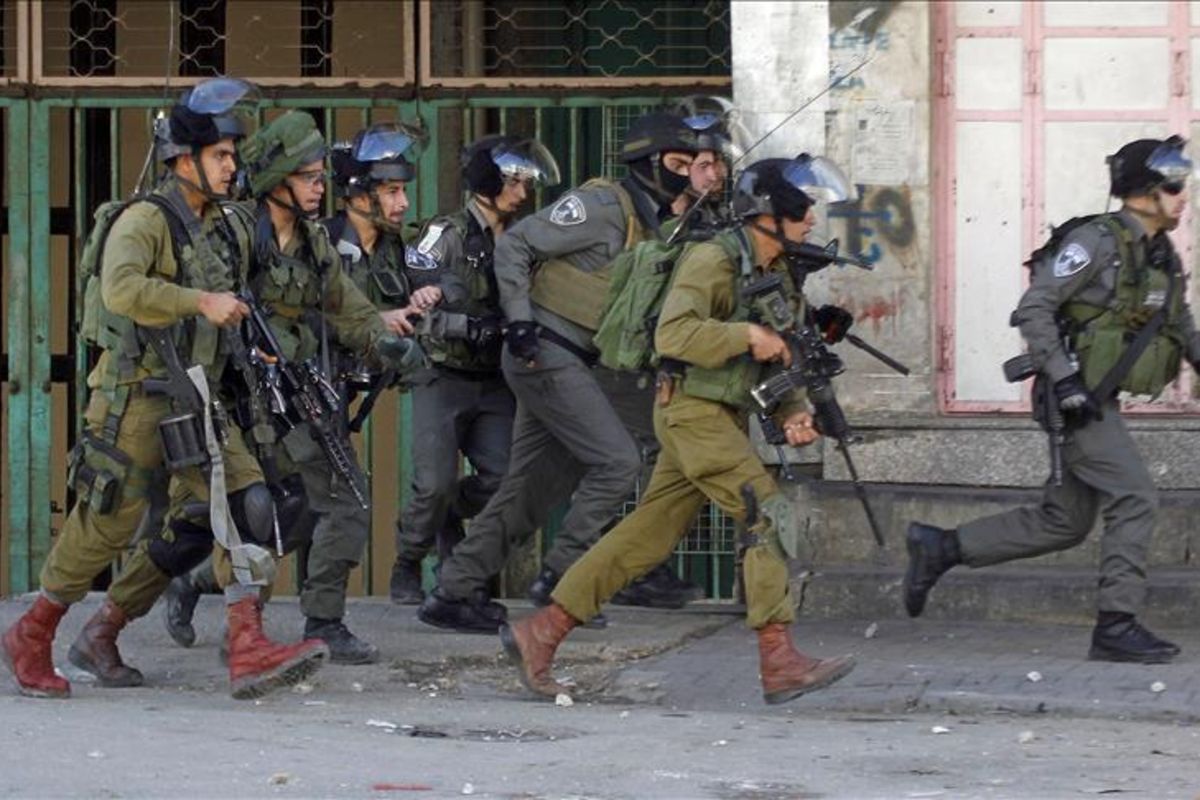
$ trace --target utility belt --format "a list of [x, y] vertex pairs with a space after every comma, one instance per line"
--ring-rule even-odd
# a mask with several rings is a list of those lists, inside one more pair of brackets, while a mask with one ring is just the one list
[[502, 374], [497, 370], [472, 370], [449, 366], [443, 363], [434, 364], [435, 371], [440, 374], [446, 374], [459, 379], [478, 382], [484, 382], [494, 380], [502, 380]]
[[544, 326], [538, 326], [538, 337], [554, 344], [568, 351], [580, 359], [590, 369], [598, 363], [599, 354], [588, 350], [573, 342], [564, 336]]

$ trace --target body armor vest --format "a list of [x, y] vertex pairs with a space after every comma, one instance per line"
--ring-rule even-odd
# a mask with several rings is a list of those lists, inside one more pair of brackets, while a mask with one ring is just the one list
[[[750, 407], [753, 401], [749, 391], [764, 379], [766, 372], [777, 367], [756, 362], [747, 350], [726, 362], [722, 367], [710, 369], [687, 364], [680, 390], [686, 395], [728, 405], [744, 411]], [[735, 305], [733, 312], [725, 322], [751, 322], [751, 308], [742, 298], [741, 289], [755, 278], [749, 253], [739, 241], [737, 231], [717, 235], [712, 241], [722, 246], [731, 260], [740, 264], [733, 278]], [[804, 300], [787, 270], [782, 270], [787, 295], [795, 306], [796, 319], [804, 319]]]
[[[580, 269], [565, 258], [553, 258], [540, 264], [534, 277], [530, 293], [531, 300], [540, 306], [592, 332], [597, 330], [605, 312], [612, 269], [611, 263], [591, 272]], [[638, 216], [633, 199], [625, 188], [607, 179], [595, 178], [584, 183], [580, 189], [605, 188], [615, 193], [626, 219], [626, 238], [621, 252], [628, 250], [648, 237], [648, 232]]]
[[1119, 390], [1139, 395], [1157, 395], [1177, 377], [1186, 343], [1180, 323], [1184, 309], [1182, 278], [1176, 256], [1165, 234], [1159, 234], [1148, 246], [1134, 240], [1131, 233], [1115, 214], [1099, 217], [1098, 222], [1109, 227], [1117, 238], [1119, 261], [1114, 289], [1105, 305], [1071, 301], [1062, 306], [1060, 313], [1063, 318], [1086, 385], [1094, 389], [1118, 361], [1137, 333], [1160, 310], [1165, 309], [1166, 317], [1162, 327], [1121, 380]]

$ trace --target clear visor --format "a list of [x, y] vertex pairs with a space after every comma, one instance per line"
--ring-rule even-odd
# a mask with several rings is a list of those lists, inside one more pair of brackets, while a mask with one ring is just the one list
[[1146, 167], [1162, 175], [1167, 182], [1180, 182], [1192, 176], [1194, 169], [1193, 163], [1184, 152], [1187, 142], [1181, 136], [1173, 135], [1156, 148], [1146, 161]]
[[362, 137], [355, 149], [354, 157], [357, 161], [366, 162], [391, 161], [406, 155], [417, 143], [417, 139], [408, 131], [396, 127], [367, 131]]
[[854, 199], [856, 195], [855, 189], [847, 177], [835, 163], [824, 157], [813, 157], [807, 154], [801, 154], [782, 170], [782, 177], [794, 187], [806, 193], [811, 197], [829, 202], [840, 202]]
[[558, 184], [561, 179], [559, 168], [553, 155], [539, 142], [531, 140], [525, 140], [517, 143], [501, 145], [492, 150], [491, 157], [503, 176], [532, 181], [543, 186], [553, 186]]
[[249, 82], [234, 78], [221, 77], [208, 80], [198, 84], [186, 93], [183, 101], [187, 108], [194, 113], [210, 115], [219, 115], [228, 112], [241, 102], [255, 102], [257, 98], [257, 89]]

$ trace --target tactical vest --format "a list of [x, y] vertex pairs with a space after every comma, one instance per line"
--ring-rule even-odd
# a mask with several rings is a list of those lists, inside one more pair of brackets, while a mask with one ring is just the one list
[[[319, 337], [322, 329], [325, 285], [335, 252], [330, 247], [328, 253], [319, 256], [318, 243], [324, 242], [325, 232], [319, 223], [306, 219], [297, 220], [298, 245], [293, 256], [285, 253], [278, 247], [269, 211], [261, 206], [255, 216], [254, 259], [251, 269], [250, 286], [259, 302], [272, 308], [270, 323], [287, 358], [296, 361], [303, 361], [317, 354], [321, 346]], [[239, 213], [247, 213], [242, 206]]]
[[[202, 232], [202, 221], [197, 219], [190, 225], [181, 218], [162, 191], [143, 199], [156, 205], [166, 220], [171, 242], [171, 258], [174, 262], [173, 280], [180, 285], [212, 292], [233, 291], [242, 277], [230, 274], [230, 265], [240, 269], [241, 259], [239, 250], [249, 239], [238, 236], [235, 225], [224, 231], [224, 221], [218, 221]], [[132, 383], [145, 375], [163, 376], [164, 367], [152, 349], [143, 346], [137, 334], [137, 325], [129, 318], [112, 312], [103, 304], [100, 288], [100, 271], [103, 267], [101, 249], [94, 274], [89, 277], [85, 291], [85, 308], [82, 332], [86, 340], [109, 352], [107, 368], [101, 379], [101, 387], [112, 396], [118, 387]], [[210, 378], [217, 379], [223, 369], [225, 352], [221, 345], [219, 329], [198, 315], [175, 326], [175, 344], [184, 360], [204, 367]], [[124, 405], [120, 398], [115, 398], [118, 405]], [[110, 227], [115, 220], [115, 214], [109, 221]]]
[[[747, 350], [717, 368], [705, 368], [688, 364], [684, 371], [681, 390], [686, 395], [724, 404], [744, 411], [750, 407], [753, 400], [749, 391], [762, 380], [770, 366], [755, 361]], [[731, 260], [736, 260], [740, 267], [734, 277], [735, 308], [725, 322], [751, 322], [751, 308], [742, 300], [741, 289], [755, 278], [748, 247], [738, 241], [738, 231], [717, 234], [712, 241], [721, 245]], [[803, 298], [786, 269], [782, 274], [787, 293], [796, 305], [797, 318], [803, 318]]]
[[1119, 383], [1119, 390], [1139, 395], [1156, 396], [1178, 376], [1186, 342], [1181, 323], [1185, 305], [1182, 282], [1172, 249], [1164, 242], [1159, 249], [1162, 255], [1151, 264], [1146, 247], [1135, 242], [1132, 233], [1115, 214], [1106, 214], [1095, 220], [1110, 230], [1117, 240], [1119, 263], [1114, 289], [1106, 304], [1101, 306], [1071, 300], [1061, 307], [1060, 313], [1067, 323], [1070, 338], [1085, 384], [1094, 389], [1118, 361], [1138, 331], [1169, 301], [1164, 324]]
[[385, 310], [401, 308], [407, 305], [411, 293], [407, 279], [403, 273], [404, 255], [404, 244], [397, 235], [380, 232], [377, 237], [375, 251], [369, 255], [363, 249], [345, 211], [321, 222], [341, 259], [344, 271], [364, 294], [378, 309]]
[[[435, 220], [430, 224], [445, 223], [458, 235], [462, 243], [462, 257], [466, 266], [465, 270], [456, 265], [443, 264], [441, 269], [450, 270], [465, 279], [469, 297], [460, 312], [474, 318], [502, 318], [499, 302], [499, 293], [494, 268], [494, 244], [488, 233], [470, 211], [464, 208], [454, 214]], [[483, 351], [460, 339], [447, 339], [425, 343], [429, 357], [434, 363], [471, 372], [494, 372], [500, 368], [500, 341]]]
[[[540, 306], [592, 332], [597, 330], [605, 312], [612, 267], [612, 263], [590, 272], [580, 269], [564, 258], [553, 258], [542, 263], [537, 269], [530, 292], [530, 299]], [[616, 194], [626, 221], [626, 238], [621, 250], [625, 251], [647, 238], [648, 234], [638, 215], [629, 192], [618, 184], [603, 178], [594, 178], [584, 183], [580, 189], [605, 188]]]

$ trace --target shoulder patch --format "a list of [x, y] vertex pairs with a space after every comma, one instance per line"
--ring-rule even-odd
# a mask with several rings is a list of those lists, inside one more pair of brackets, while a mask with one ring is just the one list
[[417, 247], [415, 251], [422, 255], [429, 255], [440, 238], [447, 225], [446, 223], [434, 223], [429, 226]]
[[407, 248], [405, 252], [405, 264], [407, 268], [417, 270], [429, 271], [438, 269], [439, 264], [435, 256], [428, 253], [422, 253], [417, 249]]
[[1071, 242], [1061, 249], [1055, 258], [1053, 270], [1056, 278], [1065, 278], [1075, 274], [1091, 263], [1091, 257], [1087, 250], [1080, 244], [1076, 242]]
[[573, 194], [569, 194], [558, 201], [552, 209], [550, 215], [550, 222], [562, 226], [570, 226], [584, 223], [587, 218], [586, 209], [581, 199]]

